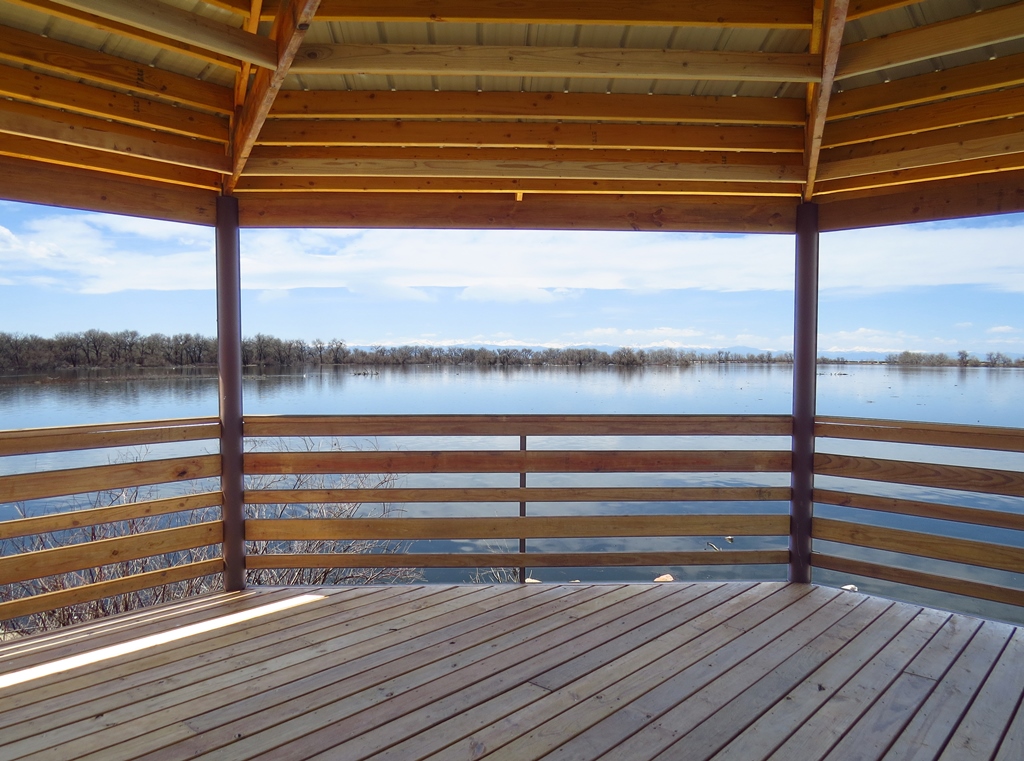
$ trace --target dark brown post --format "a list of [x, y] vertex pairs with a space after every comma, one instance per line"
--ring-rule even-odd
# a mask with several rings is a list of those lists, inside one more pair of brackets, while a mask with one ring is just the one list
[[[525, 584], [526, 578], [526, 568], [523, 566], [518, 569], [518, 580], [520, 584]], [[520, 451], [526, 452], [527, 448], [527, 436], [520, 436]], [[526, 517], [527, 513], [527, 503], [524, 501], [520, 501], [520, 517]], [[526, 538], [519, 538], [519, 553], [524, 554], [526, 551]], [[527, 474], [523, 471], [520, 475], [520, 488], [525, 488], [527, 485]]]
[[224, 584], [226, 591], [239, 591], [245, 588], [245, 552], [244, 541], [242, 395], [239, 214], [237, 197], [222, 196], [217, 198], [216, 215], [217, 307], [218, 343], [219, 411], [221, 428], [220, 447], [222, 467], [221, 484], [222, 493]]
[[814, 418], [816, 410], [816, 382], [819, 230], [817, 204], [804, 202], [797, 208], [796, 229], [793, 395], [792, 486], [789, 581], [808, 584], [811, 580], [811, 526], [813, 503]]

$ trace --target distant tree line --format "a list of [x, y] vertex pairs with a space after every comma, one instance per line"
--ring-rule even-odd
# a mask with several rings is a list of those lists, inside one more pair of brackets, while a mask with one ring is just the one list
[[[609, 352], [593, 348], [476, 348], [405, 345], [395, 347], [375, 346], [370, 348], [350, 347], [342, 340], [285, 340], [262, 333], [242, 340], [242, 360], [246, 366], [295, 367], [313, 365], [401, 366], [416, 365], [452, 365], [501, 367], [518, 366], [611, 366], [630, 367], [657, 366], [686, 366], [696, 364], [792, 364], [792, 352], [739, 353], [726, 350], [697, 351], [668, 348], [641, 349], [625, 347]], [[93, 329], [82, 332], [64, 332], [49, 338], [0, 331], [0, 372], [24, 372], [82, 368], [171, 367], [216, 366], [217, 350], [216, 338], [189, 333], [143, 335], [136, 331], [109, 332]], [[1024, 359], [1015, 360], [1001, 353], [989, 353], [983, 361], [963, 350], [956, 357], [907, 351], [885, 357], [888, 364], [918, 366], [1024, 366]], [[845, 357], [819, 357], [820, 364], [847, 364]]]

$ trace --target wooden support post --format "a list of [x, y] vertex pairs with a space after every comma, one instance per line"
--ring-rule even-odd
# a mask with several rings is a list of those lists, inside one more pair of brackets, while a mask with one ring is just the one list
[[789, 581], [808, 584], [811, 580], [811, 525], [813, 506], [814, 419], [816, 410], [816, 381], [819, 231], [817, 203], [803, 203], [797, 209], [796, 232], [793, 389], [792, 486]]
[[[525, 566], [521, 566], [518, 571], [518, 580], [520, 584], [525, 584], [527, 572]], [[527, 473], [521, 472], [519, 483], [521, 489], [527, 487]], [[520, 501], [520, 517], [527, 517], [527, 503], [524, 501]], [[526, 538], [519, 538], [519, 552], [523, 555], [526, 551]], [[520, 436], [520, 451], [527, 451], [527, 436]]]
[[219, 412], [221, 429], [220, 448], [222, 465], [221, 484], [222, 491], [224, 586], [227, 591], [239, 591], [245, 588], [245, 562], [243, 484], [242, 379], [241, 336], [239, 215], [237, 198], [229, 196], [217, 197], [216, 216], [216, 232]]

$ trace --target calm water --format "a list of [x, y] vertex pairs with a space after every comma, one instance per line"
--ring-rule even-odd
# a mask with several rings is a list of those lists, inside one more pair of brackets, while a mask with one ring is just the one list
[[[791, 406], [791, 367], [706, 366], [686, 368], [603, 369], [537, 368], [496, 369], [425, 367], [407, 369], [309, 368], [305, 372], [248, 374], [244, 381], [245, 411], [250, 414], [517, 413], [660, 413], [693, 414], [789, 413]], [[904, 368], [848, 365], [819, 367], [818, 412], [830, 415], [1024, 427], [1024, 369]], [[138, 371], [129, 376], [87, 372], [79, 377], [0, 379], [0, 429], [217, 415], [217, 380], [208, 370], [175, 373]], [[825, 451], [1024, 470], [1024, 455], [962, 450], [936, 452], [908, 446], [827, 441]], [[1024, 532], [1004, 531], [819, 505], [817, 515], [1023, 546]], [[830, 483], [821, 478], [819, 485], [1020, 512], [1024, 500], [942, 492], [862, 482]], [[611, 551], [704, 549], [704, 538], [664, 540], [548, 540], [529, 543], [533, 551]], [[530, 505], [530, 514], [627, 513], [639, 510], [741, 512], [751, 509], [748, 503], [687, 503], [580, 505]], [[899, 588], [879, 582], [858, 580], [861, 590], [1009, 620], [1022, 620], [1021, 610]], [[605, 474], [587, 479], [594, 485], [716, 485], [766, 482], [777, 476], [647, 474]], [[537, 569], [533, 575], [546, 581], [587, 580], [649, 580], [667, 569]], [[0, 474], [109, 461], [103, 450], [74, 455], [45, 455], [0, 459]], [[959, 566], [939, 567], [933, 562], [902, 556], [899, 564], [1010, 586], [1024, 586], [1022, 575]], [[783, 570], [767, 567], [721, 568], [669, 569], [678, 578], [780, 578]], [[517, 505], [409, 506], [409, 514], [513, 514]], [[698, 442], [681, 446], [757, 448], [787, 446], [788, 439], [749, 440]], [[786, 546], [783, 538], [736, 537], [735, 550]], [[452, 476], [405, 476], [404, 486], [457, 486]], [[481, 551], [478, 542], [456, 542], [414, 547], [418, 551]], [[659, 448], [660, 440], [609, 439], [591, 446]], [[531, 486], [571, 485], [573, 475], [531, 474]], [[488, 447], [515, 448], [517, 441], [475, 440], [453, 442], [448, 448]], [[475, 485], [515, 486], [518, 475], [473, 476]], [[174, 456], [191, 444], [155, 446], [149, 456]], [[893, 562], [886, 554], [855, 550], [854, 555], [879, 562]], [[833, 585], [850, 582], [828, 572], [817, 572], [816, 579]], [[757, 511], [786, 512], [787, 503], [761, 503]], [[418, 447], [416, 441], [376, 441], [373, 445]], [[559, 448], [558, 440], [537, 438], [529, 446]], [[458, 580], [445, 571], [431, 571], [427, 580]], [[0, 519], [14, 516], [0, 505]], [[781, 473], [779, 486], [789, 482]]]
[[[602, 369], [544, 368], [491, 369], [436, 367], [368, 370], [346, 367], [310, 368], [303, 372], [247, 374], [244, 385], [244, 410], [251, 414], [514, 413], [664, 413], [689, 414], [788, 413], [791, 408], [791, 369], [786, 366], [709, 365], [686, 368]], [[1024, 370], [985, 368], [899, 368], [879, 365], [847, 366], [819, 367], [818, 414], [1024, 427]], [[217, 415], [217, 380], [211, 370], [176, 373], [137, 372], [129, 377], [92, 372], [78, 377], [0, 379], [0, 429]]]

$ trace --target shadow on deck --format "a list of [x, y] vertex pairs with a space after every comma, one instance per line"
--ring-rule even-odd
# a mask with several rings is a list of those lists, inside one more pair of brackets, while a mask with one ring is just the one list
[[7, 759], [345, 759], [666, 759], [1024, 759], [1024, 629], [825, 587], [779, 583], [618, 584], [614, 585], [430, 586], [261, 589], [201, 598], [6, 644], [0, 652], [0, 757]]

